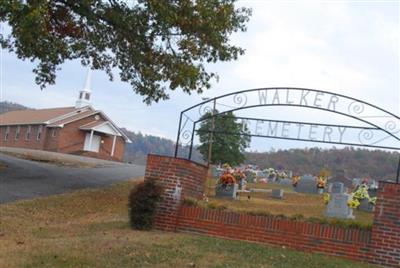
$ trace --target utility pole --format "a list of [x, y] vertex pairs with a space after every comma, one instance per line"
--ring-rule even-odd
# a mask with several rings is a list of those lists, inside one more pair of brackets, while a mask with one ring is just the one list
[[399, 184], [400, 170], [400, 155], [399, 158], [398, 166], [397, 170], [396, 183]]
[[208, 166], [210, 166], [211, 162], [212, 152], [213, 134], [213, 133], [215, 129], [215, 116], [214, 118], [216, 107], [216, 100], [214, 97], [213, 104], [211, 123], [211, 130], [209, 134], [209, 141], [208, 156], [207, 161], [208, 159]]

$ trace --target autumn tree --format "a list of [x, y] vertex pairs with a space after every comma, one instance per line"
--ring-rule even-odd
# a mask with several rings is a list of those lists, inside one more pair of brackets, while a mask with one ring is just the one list
[[231, 34], [238, 31], [244, 32], [251, 13], [250, 9], [235, 7], [235, 0], [135, 0], [129, 1], [107, 0], [26, 0], [0, 0], [0, 20], [7, 23], [11, 32], [8, 36], [0, 35], [0, 40], [2, 47], [14, 52], [20, 59], [28, 59], [38, 64], [34, 71], [37, 83], [42, 88], [55, 83], [56, 72], [61, 64], [68, 60], [80, 59], [83, 65], [91, 65], [93, 69], [104, 70], [112, 81], [114, 69], [118, 70], [122, 81], [130, 83], [134, 91], [143, 96], [144, 101], [148, 104], [169, 98], [168, 91], [180, 88], [187, 93], [196, 92], [200, 93], [210, 86], [211, 79], [216, 78], [217, 74], [206, 70], [206, 63], [235, 60], [245, 52], [242, 48], [229, 44]]

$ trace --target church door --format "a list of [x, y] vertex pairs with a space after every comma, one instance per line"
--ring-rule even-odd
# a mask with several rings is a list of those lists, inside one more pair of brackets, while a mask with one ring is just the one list
[[90, 133], [87, 133], [85, 138], [84, 149], [85, 151], [98, 152], [99, 152], [101, 140], [101, 137], [97, 135], [93, 135], [92, 140], [90, 145]]

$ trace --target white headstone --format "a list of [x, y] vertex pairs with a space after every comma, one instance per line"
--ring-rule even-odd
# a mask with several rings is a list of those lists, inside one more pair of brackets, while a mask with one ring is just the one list
[[326, 216], [329, 217], [339, 218], [346, 219], [354, 219], [352, 207], [351, 209], [348, 205], [348, 201], [351, 199], [351, 195], [344, 193], [331, 193], [330, 196], [330, 200], [327, 206], [326, 212]]
[[284, 190], [282, 189], [272, 189], [272, 198], [277, 199], [282, 199], [283, 197]]

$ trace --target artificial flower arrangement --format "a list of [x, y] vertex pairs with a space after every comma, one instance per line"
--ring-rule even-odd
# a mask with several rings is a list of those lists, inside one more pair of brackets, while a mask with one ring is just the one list
[[318, 176], [316, 180], [318, 190], [319, 189], [325, 189], [327, 183], [327, 179], [326, 178], [322, 176]]
[[222, 168], [226, 170], [230, 170], [231, 168], [231, 166], [227, 163], [226, 163], [222, 165]]
[[257, 182], [256, 174], [257, 175], [254, 171], [253, 171], [249, 169], [247, 169], [243, 172], [245, 176], [247, 181], [252, 182]]
[[284, 179], [288, 177], [285, 171], [278, 171], [276, 172], [277, 176], [277, 179]]
[[234, 175], [228, 172], [225, 172], [225, 173], [221, 175], [219, 179], [218, 184], [226, 186], [229, 185], [234, 184], [236, 181], [235, 177], [233, 176]]
[[298, 183], [300, 180], [300, 176], [293, 176], [292, 179], [292, 183], [293, 187], [296, 187]]
[[237, 181], [239, 184], [239, 189], [241, 189], [245, 188], [246, 183], [247, 184], [246, 180], [246, 176], [244, 172], [243, 172], [239, 169], [235, 169], [235, 170], [232, 175], [234, 176], [236, 182]]
[[329, 193], [325, 193], [323, 196], [324, 204], [327, 205], [329, 203], [330, 199], [330, 194]]
[[361, 204], [360, 203], [358, 199], [355, 199], [353, 198], [348, 201], [348, 206], [351, 208], [359, 208], [357, 207]]
[[276, 171], [272, 168], [268, 168], [267, 170], [266, 168], [266, 173], [269, 175], [267, 176], [269, 180], [270, 179], [275, 180], [277, 176], [277, 175]]
[[246, 178], [246, 177], [245, 173], [240, 170], [241, 169], [237, 169], [233, 172], [233, 176], [234, 176], [236, 180], [241, 180]]
[[375, 205], [376, 201], [376, 197], [371, 198], [369, 195], [368, 190], [369, 188], [367, 184], [363, 183], [364, 184], [359, 185], [357, 189], [352, 193], [352, 197], [348, 203], [349, 207], [354, 208], [358, 208], [359, 205], [361, 200], [367, 199], [369, 203]]

